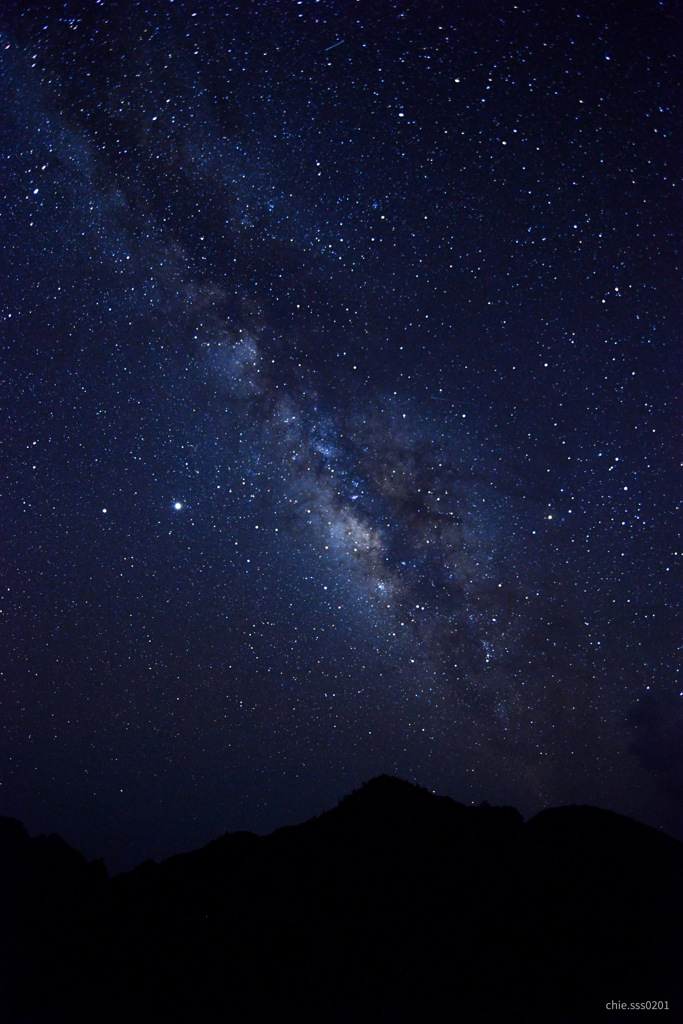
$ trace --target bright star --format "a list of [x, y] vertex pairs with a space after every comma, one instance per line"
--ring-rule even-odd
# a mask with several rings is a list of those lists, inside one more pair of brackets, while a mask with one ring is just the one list
[[177, 511], [178, 511], [182, 510], [183, 506], [183, 505], [180, 501], [176, 501], [173, 506], [173, 508]]

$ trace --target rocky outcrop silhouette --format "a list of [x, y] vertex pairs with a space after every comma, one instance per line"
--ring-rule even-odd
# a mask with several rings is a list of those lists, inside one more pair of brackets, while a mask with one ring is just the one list
[[108, 879], [102, 863], [89, 864], [57, 837], [31, 839], [18, 821], [0, 818], [0, 1020], [25, 1024], [171, 1024], [247, 1024], [423, 1024], [453, 1022], [580, 1024], [612, 1019], [607, 1002], [667, 1001], [670, 1021], [682, 1012], [683, 846], [668, 836], [617, 814], [591, 807], [568, 807], [544, 811], [525, 823], [517, 811], [509, 807], [466, 806], [393, 777], [375, 778], [318, 818], [260, 837], [247, 833], [228, 834], [199, 850]]

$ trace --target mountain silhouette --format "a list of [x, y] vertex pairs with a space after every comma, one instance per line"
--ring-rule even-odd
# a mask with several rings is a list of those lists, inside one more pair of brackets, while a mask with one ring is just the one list
[[667, 1002], [666, 1020], [682, 1019], [683, 845], [656, 830], [610, 811], [574, 806], [543, 811], [526, 823], [513, 807], [466, 806], [386, 774], [372, 780], [317, 818], [261, 837], [243, 832], [228, 834], [199, 849], [109, 879], [102, 862], [89, 863], [57, 836], [30, 838], [20, 822], [0, 817], [0, 1020], [6, 1024], [295, 1024], [476, 1024], [582, 1024], [613, 1019], [607, 1003]]

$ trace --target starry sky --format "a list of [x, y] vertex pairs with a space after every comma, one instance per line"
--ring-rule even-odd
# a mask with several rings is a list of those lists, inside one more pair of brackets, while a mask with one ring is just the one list
[[589, 801], [683, 835], [683, 681], [678, 673], [680, 360], [676, 177], [680, 12], [673, 0], [568, 0], [560, 3], [409, 0], [281, 0], [202, 3], [185, 0], [10, 0], [0, 16], [2, 438], [0, 812], [21, 818], [32, 832], [58, 832], [89, 857], [103, 856], [114, 871], [200, 845], [230, 829], [269, 830], [319, 813], [373, 774], [393, 773], [465, 802], [511, 803], [528, 815], [546, 806]]

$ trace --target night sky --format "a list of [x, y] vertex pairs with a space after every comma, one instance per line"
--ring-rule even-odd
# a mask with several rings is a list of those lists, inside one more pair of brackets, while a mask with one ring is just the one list
[[396, 774], [464, 802], [512, 803], [526, 815], [559, 804], [593, 802], [683, 836], [683, 691], [679, 670], [680, 293], [675, 244], [680, 12], [673, 0], [544, 2], [353, 0], [241, 2], [13, 0], [0, 16], [2, 479], [0, 812], [22, 819], [31, 832], [55, 832], [114, 871], [195, 847], [231, 829], [265, 831], [312, 816], [376, 773]]

